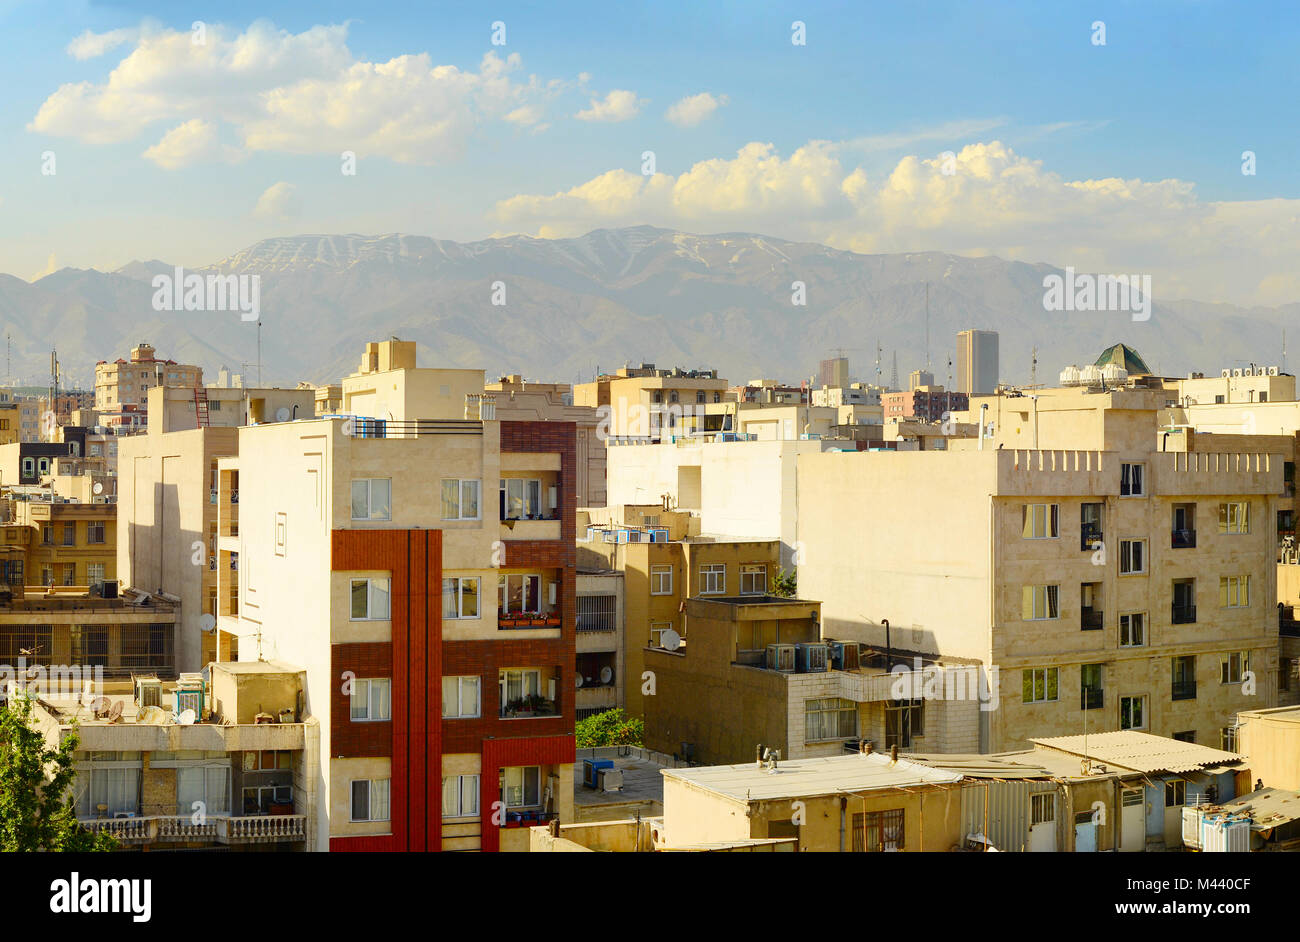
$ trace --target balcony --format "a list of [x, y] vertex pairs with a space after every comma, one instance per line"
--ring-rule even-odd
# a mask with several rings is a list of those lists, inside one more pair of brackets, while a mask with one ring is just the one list
[[80, 819], [79, 823], [94, 833], [108, 833], [125, 845], [135, 845], [168, 842], [190, 843], [197, 842], [215, 842], [228, 845], [264, 843], [299, 842], [306, 840], [306, 815], [210, 816], [201, 824], [194, 824], [191, 815], [138, 817], [105, 819]]
[[1196, 606], [1192, 605], [1176, 603], [1172, 605], [1171, 616], [1171, 624], [1190, 624], [1196, 622]]
[[1195, 548], [1197, 544], [1196, 541], [1196, 529], [1175, 529], [1171, 531], [1171, 548]]
[[561, 539], [561, 522], [558, 516], [544, 518], [539, 516], [535, 518], [505, 519], [501, 521], [502, 530], [501, 535], [504, 540], [557, 541]]
[[1172, 682], [1172, 700], [1176, 701], [1185, 700], [1192, 700], [1196, 699], [1197, 693], [1197, 684], [1194, 679], [1192, 680], [1176, 680]]
[[1100, 688], [1090, 688], [1086, 687], [1081, 689], [1081, 710], [1090, 710], [1103, 708], [1104, 702], [1104, 691]]
[[497, 622], [499, 630], [517, 629], [559, 628], [563, 622], [559, 611], [544, 613], [512, 612], [507, 613], [498, 611]]
[[539, 695], [528, 695], [506, 703], [500, 709], [499, 718], [506, 719], [518, 719], [552, 717], [559, 715], [558, 704]]
[[1081, 614], [1081, 630], [1099, 630], [1103, 628], [1103, 614], [1100, 610], [1095, 610], [1084, 608]]

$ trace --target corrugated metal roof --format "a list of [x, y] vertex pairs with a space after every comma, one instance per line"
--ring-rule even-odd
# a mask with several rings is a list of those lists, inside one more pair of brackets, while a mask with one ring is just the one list
[[1291, 821], [1300, 820], [1300, 792], [1269, 788], [1265, 788], [1220, 804], [1222, 810], [1234, 812], [1247, 812], [1253, 817], [1252, 827], [1256, 830], [1266, 830]]
[[984, 778], [1009, 780], [1051, 777], [1052, 772], [1038, 762], [1033, 751], [1005, 754], [907, 754], [906, 759], [931, 767], [950, 771], [971, 778]]
[[1243, 761], [1238, 755], [1206, 746], [1130, 730], [1093, 734], [1031, 739], [1036, 744], [1082, 757], [1086, 756], [1096, 762], [1140, 772], [1185, 772], [1199, 770], [1210, 766]]
[[955, 783], [961, 781], [962, 775], [928, 767], [901, 757], [895, 764], [886, 754], [872, 753], [820, 758], [780, 761], [775, 772], [758, 768], [756, 763], [663, 770], [664, 779], [679, 779], [720, 795], [740, 801], [765, 801], [900, 787]]

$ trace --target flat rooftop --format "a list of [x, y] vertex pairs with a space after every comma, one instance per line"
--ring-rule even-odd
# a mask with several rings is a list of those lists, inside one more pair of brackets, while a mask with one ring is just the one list
[[663, 791], [662, 765], [648, 759], [635, 756], [595, 756], [613, 761], [615, 768], [623, 772], [623, 787], [621, 791], [606, 792], [585, 787], [582, 783], [583, 773], [583, 757], [580, 753], [575, 763], [574, 788], [574, 804], [581, 807], [596, 807], [606, 805], [617, 805], [640, 801], [654, 801], [662, 805]]
[[789, 799], [874, 790], [957, 783], [963, 775], [913, 762], [902, 756], [895, 763], [887, 754], [871, 753], [799, 760], [779, 761], [775, 770], [760, 768], [754, 763], [681, 769], [665, 769], [661, 774], [666, 778], [677, 779], [730, 799], [741, 802]]

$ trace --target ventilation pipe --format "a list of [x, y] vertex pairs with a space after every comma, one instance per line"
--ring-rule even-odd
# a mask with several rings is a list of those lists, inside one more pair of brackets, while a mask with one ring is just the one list
[[980, 425], [978, 435], [978, 449], [983, 450], [984, 446], [983, 444], [986, 432], [986, 419], [988, 404], [983, 402], [980, 407]]

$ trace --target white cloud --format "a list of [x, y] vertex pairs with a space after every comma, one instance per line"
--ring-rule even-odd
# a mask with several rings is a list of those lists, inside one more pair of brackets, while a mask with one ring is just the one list
[[261, 195], [253, 211], [254, 216], [271, 219], [284, 219], [301, 215], [301, 201], [293, 184], [281, 181], [267, 188]]
[[637, 98], [633, 91], [616, 89], [609, 92], [603, 100], [592, 97], [589, 108], [576, 113], [574, 117], [584, 121], [617, 122], [625, 121], [635, 117], [647, 100]]
[[[411, 163], [431, 163], [460, 156], [471, 133], [484, 122], [503, 119], [536, 129], [543, 124], [544, 103], [581, 83], [518, 77], [523, 63], [517, 53], [503, 58], [489, 51], [475, 70], [434, 64], [427, 54], [398, 56], [385, 62], [357, 61], [346, 46], [346, 25], [315, 26], [296, 34], [259, 20], [240, 33], [210, 23], [204, 45], [194, 45], [190, 31], [142, 29], [131, 52], [101, 81], [63, 84], [43, 102], [27, 129], [95, 144], [129, 141], [160, 121], [180, 122], [190, 136], [210, 128], [214, 137], [226, 126], [244, 153], [271, 150], [293, 153], [328, 153], [349, 150]], [[176, 128], [149, 150], [161, 165], [183, 141], [168, 141]], [[73, 45], [88, 52], [109, 40], [82, 36]]]
[[192, 119], [171, 129], [155, 144], [144, 151], [142, 155], [164, 169], [175, 170], [195, 163], [217, 160], [235, 161], [240, 156], [235, 149], [222, 146], [219, 142], [215, 125], [202, 119]]
[[708, 118], [720, 107], [728, 104], [728, 97], [724, 95], [716, 97], [706, 91], [692, 96], [685, 97], [670, 106], [665, 115], [666, 119], [680, 127], [695, 127]]
[[506, 229], [551, 237], [581, 234], [594, 227], [645, 224], [712, 232], [742, 229], [868, 253], [938, 251], [1074, 266], [1079, 271], [1152, 274], [1156, 296], [1273, 304], [1297, 300], [1298, 279], [1276, 275], [1290, 270], [1300, 250], [1300, 200], [1278, 199], [1254, 202], [1204, 202], [1191, 182], [1179, 180], [1100, 179], [1068, 180], [997, 141], [967, 145], [956, 154], [954, 173], [945, 174], [942, 157], [904, 156], [884, 175], [871, 178], [863, 168], [842, 165], [845, 146], [815, 140], [784, 158], [769, 144], [752, 142], [730, 157], [701, 161], [676, 177], [664, 173], [649, 177], [614, 169], [553, 195], [521, 194], [498, 202], [493, 216]]
[[1008, 124], [1009, 120], [1003, 116], [984, 119], [969, 119], [947, 122], [929, 127], [877, 135], [864, 136], [845, 142], [845, 148], [872, 152], [901, 149], [920, 143], [943, 142], [956, 146], [968, 139]]
[[137, 28], [122, 28], [97, 34], [87, 30], [71, 41], [66, 48], [67, 53], [77, 60], [84, 60], [95, 58], [120, 45], [134, 41], [139, 37], [141, 30]]

